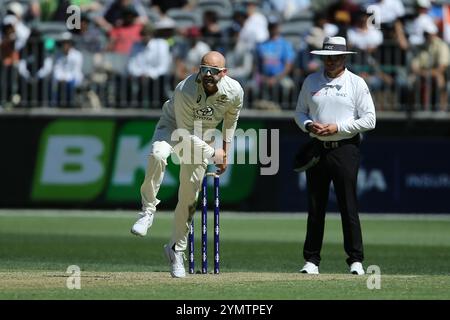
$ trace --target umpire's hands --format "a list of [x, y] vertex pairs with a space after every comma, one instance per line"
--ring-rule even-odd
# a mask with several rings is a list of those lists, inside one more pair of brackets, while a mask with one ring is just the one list
[[335, 124], [326, 124], [322, 129], [318, 130], [317, 135], [322, 136], [329, 136], [334, 134], [337, 133], [338, 129], [337, 125]]
[[309, 125], [308, 126], [308, 130], [314, 134], [320, 136], [329, 136], [334, 134], [338, 132], [338, 128], [336, 124], [322, 124], [317, 122], [313, 122]]

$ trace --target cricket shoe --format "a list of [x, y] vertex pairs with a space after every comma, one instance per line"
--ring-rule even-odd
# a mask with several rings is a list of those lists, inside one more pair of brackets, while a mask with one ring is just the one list
[[356, 275], [364, 275], [365, 273], [361, 262], [353, 262], [350, 267], [350, 273]]
[[319, 270], [318, 266], [313, 263], [309, 262], [306, 262], [302, 269], [301, 268], [300, 273], [311, 274], [319, 274]]
[[131, 229], [131, 233], [135, 235], [141, 236], [145, 236], [147, 234], [147, 230], [152, 226], [154, 215], [154, 213], [148, 210], [141, 212], [138, 214], [139, 218], [138, 219], [132, 227]]
[[182, 278], [186, 276], [184, 264], [185, 257], [184, 252], [180, 251], [174, 251], [168, 244], [164, 245], [164, 251], [167, 258], [171, 266], [171, 273], [172, 277], [177, 278]]

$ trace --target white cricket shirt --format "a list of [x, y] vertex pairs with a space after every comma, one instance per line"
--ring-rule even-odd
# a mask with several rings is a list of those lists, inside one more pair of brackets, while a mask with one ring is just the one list
[[178, 84], [171, 99], [166, 102], [163, 106], [163, 113], [162, 120], [167, 121], [177, 128], [186, 129], [191, 133], [194, 144], [200, 146], [209, 158], [213, 155], [214, 149], [198, 137], [194, 135], [200, 124], [202, 131], [202, 137], [206, 130], [215, 129], [219, 123], [223, 120], [222, 131], [224, 141], [231, 142], [234, 136], [234, 133], [243, 103], [243, 98], [244, 92], [242, 86], [235, 80], [225, 75], [218, 83], [218, 90], [214, 95], [208, 96], [206, 95], [202, 84], [198, 78], [197, 73], [189, 76]]
[[304, 126], [310, 122], [318, 122], [324, 124], [337, 124], [339, 130], [336, 134], [329, 136], [318, 136], [312, 133], [309, 135], [324, 141], [336, 141], [350, 138], [361, 132], [374, 129], [376, 122], [375, 107], [367, 85], [363, 79], [346, 69], [342, 75], [336, 78], [329, 78], [324, 75], [324, 69], [309, 75], [304, 82], [298, 100], [295, 116], [296, 123], [303, 131], [308, 132]]

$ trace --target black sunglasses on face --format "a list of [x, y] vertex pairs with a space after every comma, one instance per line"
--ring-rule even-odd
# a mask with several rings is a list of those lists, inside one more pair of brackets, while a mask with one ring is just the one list
[[207, 74], [208, 72], [208, 70], [211, 74], [212, 75], [217, 75], [224, 70], [226, 69], [224, 68], [220, 68], [209, 66], [204, 65], [200, 65], [200, 72], [203, 74]]

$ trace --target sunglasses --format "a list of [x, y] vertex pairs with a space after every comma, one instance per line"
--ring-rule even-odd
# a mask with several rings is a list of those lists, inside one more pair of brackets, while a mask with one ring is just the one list
[[211, 74], [212, 75], [217, 75], [224, 70], [226, 69], [224, 68], [220, 68], [209, 66], [204, 65], [200, 65], [200, 72], [203, 74], [207, 74], [208, 72], [208, 70]]

